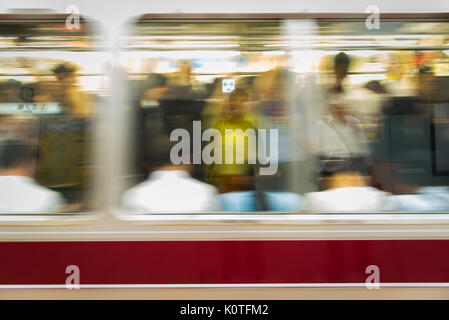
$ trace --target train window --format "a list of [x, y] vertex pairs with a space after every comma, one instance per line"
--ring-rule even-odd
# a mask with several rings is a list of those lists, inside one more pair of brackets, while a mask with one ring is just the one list
[[98, 170], [93, 154], [95, 131], [94, 123], [100, 103], [106, 93], [105, 71], [107, 66], [96, 24], [83, 18], [79, 20], [79, 25], [67, 27], [65, 14], [38, 15], [34, 14], [15, 15], [5, 14], [0, 16], [0, 158], [1, 162], [0, 187], [0, 216], [11, 214], [25, 218], [30, 215], [80, 213], [94, 210], [97, 200], [92, 189], [95, 174]]
[[157, 16], [144, 16], [130, 24], [120, 61], [126, 68], [128, 103], [124, 112], [131, 116], [127, 169], [120, 177], [121, 192], [117, 203], [125, 213], [180, 213], [325, 212], [449, 211], [449, 166], [447, 150], [449, 143], [449, 20], [384, 19], [380, 29], [367, 29], [364, 19], [292, 19], [251, 17], [243, 18], [167, 18]]

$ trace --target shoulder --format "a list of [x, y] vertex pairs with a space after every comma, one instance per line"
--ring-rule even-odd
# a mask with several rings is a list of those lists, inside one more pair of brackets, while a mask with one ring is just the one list
[[57, 192], [44, 187], [37, 184], [38, 183], [33, 183], [28, 186], [29, 190], [27, 200], [27, 202], [31, 205], [38, 211], [43, 211], [41, 212], [50, 211], [54, 211], [58, 210], [59, 206], [65, 203], [65, 200], [61, 194]]
[[36, 197], [41, 198], [57, 198], [62, 196], [57, 192], [45, 187], [40, 185], [34, 181], [30, 182], [32, 183], [27, 183], [27, 187], [30, 193], [34, 194]]
[[124, 208], [131, 209], [140, 209], [141, 204], [145, 202], [145, 199], [147, 199], [149, 194], [153, 193], [152, 192], [153, 183], [149, 182], [150, 181], [145, 181], [125, 191], [122, 196], [121, 200], [121, 204]]
[[306, 193], [304, 196], [306, 201], [308, 202], [312, 202], [319, 201], [323, 199], [328, 197], [328, 195], [332, 193], [332, 190], [327, 190], [325, 191], [319, 191]]
[[314, 211], [319, 211], [328, 209], [332, 207], [333, 196], [333, 192], [331, 190], [328, 190], [324, 191], [319, 191], [307, 193], [304, 195], [305, 203], [305, 207], [307, 210]]
[[125, 191], [123, 195], [125, 197], [136, 196], [147, 191], [153, 187], [154, 183], [151, 181], [149, 181], [147, 180], [136, 185]]

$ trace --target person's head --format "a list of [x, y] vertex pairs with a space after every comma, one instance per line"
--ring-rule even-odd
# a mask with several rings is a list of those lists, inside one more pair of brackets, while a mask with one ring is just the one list
[[73, 84], [75, 81], [75, 74], [76, 72], [75, 67], [72, 66], [67, 64], [60, 64], [53, 68], [52, 70], [60, 84], [68, 86], [69, 85]]
[[354, 164], [351, 159], [335, 158], [333, 159], [327, 159], [321, 160], [320, 167], [319, 177], [319, 181], [320, 189], [324, 190], [336, 188], [351, 187], [362, 187], [366, 186], [366, 179], [359, 173], [354, 170]]
[[248, 100], [248, 95], [246, 91], [242, 89], [236, 89], [229, 94], [229, 105], [230, 111], [232, 116], [235, 117], [243, 116], [247, 112], [246, 108], [246, 104]]
[[190, 75], [192, 71], [191, 68], [190, 62], [186, 60], [185, 60], [180, 63], [180, 71], [185, 74]]
[[[173, 147], [177, 142], [175, 141], [171, 141], [168, 135], [164, 134], [160, 134], [160, 135], [152, 137], [148, 143], [145, 148], [145, 164], [146, 168], [149, 172], [157, 170], [182, 170], [189, 171], [189, 165], [179, 164], [178, 165], [174, 164], [171, 158], [171, 151]], [[191, 161], [191, 154], [187, 155]], [[187, 150], [183, 150], [184, 153]]]
[[350, 60], [349, 56], [345, 53], [344, 52], [340, 52], [335, 56], [334, 61], [334, 70], [336, 81], [337, 86], [341, 85], [348, 72], [350, 64]]
[[20, 98], [20, 92], [22, 84], [18, 81], [10, 79], [10, 80], [4, 82], [0, 82], [0, 102], [16, 102], [18, 98], [19, 100]]
[[0, 169], [1, 175], [12, 175], [33, 177], [35, 169], [36, 161], [36, 147], [24, 141], [18, 140], [10, 140], [3, 143], [0, 147], [1, 152], [0, 157]]
[[222, 87], [222, 83], [223, 79], [221, 78], [215, 78], [212, 83], [210, 83], [206, 84], [206, 87], [209, 93], [208, 99], [218, 99], [222, 97], [223, 95]]
[[426, 65], [424, 65], [419, 68], [418, 73], [416, 84], [416, 89], [417, 93], [420, 98], [425, 100], [429, 99], [433, 99], [437, 95], [440, 88], [439, 83], [434, 75], [434, 73], [431, 67]]
[[190, 84], [190, 83], [192, 79], [192, 68], [190, 62], [186, 60], [184, 60], [179, 62], [179, 73], [178, 71], [179, 79], [178, 79], [181, 83], [182, 84]]
[[142, 98], [145, 100], [151, 100], [158, 101], [162, 99], [166, 94], [168, 89], [167, 82], [167, 78], [159, 74], [153, 73], [148, 76], [146, 81], [143, 86], [144, 86]]

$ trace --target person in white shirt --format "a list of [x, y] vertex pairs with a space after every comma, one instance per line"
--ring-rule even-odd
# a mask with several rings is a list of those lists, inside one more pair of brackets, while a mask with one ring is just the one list
[[20, 141], [7, 141], [1, 145], [0, 156], [1, 164], [0, 175], [0, 213], [46, 213], [58, 211], [65, 203], [64, 198], [58, 193], [39, 185], [33, 178], [36, 163], [35, 158], [35, 148], [27, 144]]
[[218, 211], [219, 207], [218, 192], [216, 188], [208, 184], [195, 179], [189, 175], [189, 165], [174, 165], [170, 162], [168, 137], [166, 137], [168, 143], [161, 142], [158, 146], [157, 151], [152, 151], [152, 157], [147, 159], [148, 167], [154, 168], [147, 180], [137, 185], [126, 191], [122, 197], [122, 209], [134, 211], [136, 213], [184, 213], [189, 212], [193, 213], [204, 212]]
[[316, 122], [315, 126], [314, 147], [313, 145], [314, 152], [322, 162], [330, 161], [333, 159], [350, 159], [353, 166], [351, 171], [358, 172], [363, 175], [367, 175], [371, 176], [371, 181], [373, 185], [377, 186], [377, 182], [374, 173], [373, 163], [371, 159], [369, 148], [364, 132], [362, 123], [354, 114], [349, 106], [348, 92], [343, 85], [345, 79], [347, 75], [350, 63], [350, 58], [342, 52], [335, 56], [334, 66], [335, 82], [333, 86], [327, 90], [325, 97], [326, 109], [322, 118]]
[[349, 161], [341, 158], [340, 163], [329, 164], [328, 170], [322, 170], [320, 180], [323, 191], [313, 192], [305, 194], [306, 202], [306, 207], [308, 211], [328, 212], [375, 212], [389, 209], [389, 193], [381, 191], [366, 184], [366, 178], [351, 170], [352, 166]]
[[365, 136], [361, 124], [360, 120], [352, 116], [344, 114], [338, 118], [331, 113], [324, 119], [319, 120], [316, 124], [317, 126], [317, 153], [330, 158], [357, 158], [367, 160], [369, 159], [369, 150]]

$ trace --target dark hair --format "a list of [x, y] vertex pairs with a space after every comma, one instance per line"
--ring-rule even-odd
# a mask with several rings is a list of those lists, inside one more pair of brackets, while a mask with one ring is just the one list
[[32, 161], [36, 158], [37, 154], [36, 147], [31, 145], [28, 143], [18, 140], [10, 140], [5, 142], [1, 144], [0, 164], [1, 168], [6, 169], [10, 168], [15, 167], [20, 163], [24, 163]]
[[158, 87], [162, 87], [167, 85], [167, 78], [163, 75], [156, 73], [149, 73], [151, 74], [147, 75], [144, 85], [144, 89], [150, 89]]
[[153, 137], [148, 143], [145, 147], [144, 155], [145, 159], [144, 161], [147, 168], [153, 169], [157, 167], [161, 167], [166, 165], [171, 164], [170, 154], [172, 147], [178, 142], [174, 141], [170, 141], [169, 135], [164, 134], [160, 134]]
[[330, 177], [336, 174], [341, 173], [350, 172], [354, 171], [354, 161], [349, 158], [328, 158], [320, 157], [318, 167], [319, 165], [319, 176], [324, 178], [325, 177]]
[[248, 94], [246, 90], [242, 89], [238, 88], [240, 89], [236, 89], [229, 94], [229, 100], [231, 101], [239, 97], [242, 97], [246, 99], [247, 101], [248, 97]]
[[433, 75], [433, 71], [431, 67], [427, 65], [422, 65], [424, 66], [419, 67], [418, 73], [420, 74], [418, 75]]
[[60, 64], [53, 68], [52, 71], [53, 73], [58, 74], [67, 73], [71, 73], [75, 72], [75, 68], [69, 65], [65, 64]]
[[241, 78], [239, 82], [244, 88], [248, 89], [252, 88], [253, 85], [256, 78], [256, 76], [247, 76], [242, 78]]
[[350, 62], [350, 58], [349, 57], [346, 53], [342, 52], [341, 52], [337, 54], [334, 59], [334, 68], [337, 66], [345, 66], [347, 70], [348, 69], [349, 69]]

